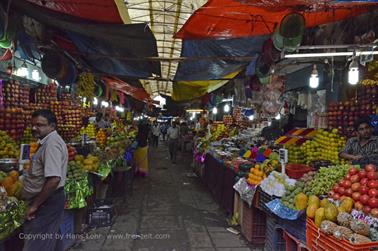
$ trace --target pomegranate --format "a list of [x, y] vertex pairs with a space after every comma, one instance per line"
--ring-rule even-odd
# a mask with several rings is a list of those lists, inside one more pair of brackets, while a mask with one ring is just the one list
[[361, 186], [359, 192], [362, 194], [368, 194], [369, 190], [370, 189], [366, 186]]
[[349, 169], [349, 174], [352, 175], [353, 175], [357, 174], [359, 170], [355, 167], [353, 167]]
[[368, 205], [372, 208], [378, 208], [378, 199], [376, 198], [371, 198], [370, 200], [369, 198]]
[[350, 188], [352, 184], [352, 182], [348, 180], [345, 180], [344, 184], [344, 188]]
[[356, 183], [352, 184], [351, 188], [353, 192], [359, 191], [361, 186], [361, 184], [359, 183]]
[[363, 211], [366, 215], [370, 213], [371, 209], [372, 208], [368, 206], [364, 206]]
[[347, 188], [349, 189], [346, 189], [344, 194], [349, 197], [351, 197], [353, 192], [351, 188]]
[[377, 189], [378, 187], [378, 181], [376, 180], [370, 180], [367, 184], [367, 185], [369, 188], [373, 188]]
[[362, 203], [361, 202], [357, 202], [354, 204], [354, 208], [357, 210], [361, 211], [363, 208], [364, 207]]
[[367, 178], [370, 180], [377, 180], [378, 178], [378, 176], [376, 172], [374, 171], [369, 171], [371, 172], [367, 172]]
[[361, 170], [358, 175], [359, 175], [360, 179], [365, 178], [367, 174], [368, 173], [364, 170]]
[[374, 208], [370, 211], [370, 215], [373, 217], [378, 218], [378, 208]]
[[363, 205], [367, 205], [369, 199], [369, 195], [365, 194], [363, 195], [361, 195], [359, 200]]
[[366, 178], [362, 178], [360, 182], [362, 186], [363, 185], [367, 184], [368, 180], [369, 182], [368, 178], [364, 177]]
[[356, 175], [352, 175], [350, 181], [353, 183], [359, 182], [360, 178], [357, 174]]
[[368, 172], [372, 171], [376, 171], [376, 166], [373, 164], [368, 164], [365, 166], [365, 170]]
[[378, 190], [374, 188], [372, 189], [370, 189], [368, 193], [369, 196], [372, 197], [377, 197], [378, 193]]
[[361, 194], [358, 192], [354, 192], [352, 195], [353, 200], [355, 201], [359, 201]]

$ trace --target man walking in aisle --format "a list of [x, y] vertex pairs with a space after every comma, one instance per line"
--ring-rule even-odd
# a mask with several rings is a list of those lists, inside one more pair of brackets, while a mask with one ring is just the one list
[[[56, 130], [57, 120], [53, 112], [49, 110], [37, 110], [32, 115], [32, 136], [38, 139], [39, 146], [37, 151], [32, 157], [31, 167], [24, 173], [24, 184], [21, 196], [28, 204], [28, 208], [26, 214], [27, 221], [23, 224], [23, 229], [25, 236], [35, 236], [37, 238], [27, 239], [24, 240], [24, 251], [45, 250], [63, 251], [63, 244], [59, 229], [63, 217], [65, 200], [64, 187], [67, 171], [68, 155], [67, 146]], [[37, 236], [44, 236], [47, 238], [39, 238]]]
[[152, 144], [154, 147], [158, 147], [158, 143], [160, 134], [160, 127], [159, 127], [157, 122], [155, 121], [153, 126], [152, 129]]
[[179, 136], [179, 129], [176, 125], [176, 122], [174, 121], [173, 120], [172, 125], [167, 131], [169, 148], [170, 158], [173, 164], [177, 163], [176, 162], [177, 152]]

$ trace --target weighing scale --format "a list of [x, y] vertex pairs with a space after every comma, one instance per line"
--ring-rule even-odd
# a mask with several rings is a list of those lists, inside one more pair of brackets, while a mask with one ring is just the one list
[[281, 170], [283, 175], [284, 173], [285, 175], [285, 167], [288, 162], [288, 150], [283, 148], [282, 148], [280, 149], [279, 150], [279, 162], [280, 162], [282, 166]]

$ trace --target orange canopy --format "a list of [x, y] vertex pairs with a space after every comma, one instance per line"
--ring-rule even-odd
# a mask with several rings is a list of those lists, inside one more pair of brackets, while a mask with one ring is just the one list
[[[235, 38], [265, 35], [272, 33], [276, 27], [286, 15], [294, 11], [294, 9], [283, 6], [277, 5], [275, 9], [252, 6], [247, 3], [252, 0], [248, 0], [244, 3], [232, 0], [209, 0], [206, 4], [195, 12], [188, 20], [176, 35], [175, 38], [188, 39], [217, 38]], [[305, 17], [306, 23], [306, 27], [308, 28], [323, 24], [330, 23], [350, 18], [364, 13], [369, 11], [368, 4], [371, 8], [372, 3], [351, 3], [349, 4], [325, 6], [314, 11], [309, 11], [305, 7], [306, 11], [297, 11]], [[301, 0], [294, 0], [295, 4]], [[374, 7], [378, 6], [375, 2]]]

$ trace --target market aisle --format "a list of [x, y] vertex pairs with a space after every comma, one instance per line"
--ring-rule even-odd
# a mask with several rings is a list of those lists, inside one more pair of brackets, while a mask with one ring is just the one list
[[134, 185], [134, 194], [126, 204], [116, 200], [116, 216], [112, 227], [96, 229], [90, 232], [87, 239], [76, 246], [72, 250], [175, 250], [189, 250], [208, 251], [212, 250], [227, 251], [246, 251], [250, 249], [244, 239], [227, 231], [224, 211], [220, 209], [207, 190], [197, 177], [191, 177], [191, 157], [190, 153], [183, 155], [179, 153], [177, 164], [171, 165], [168, 157], [168, 151], [165, 145], [160, 144], [158, 149], [150, 148], [150, 176], [145, 179], [136, 179]]

